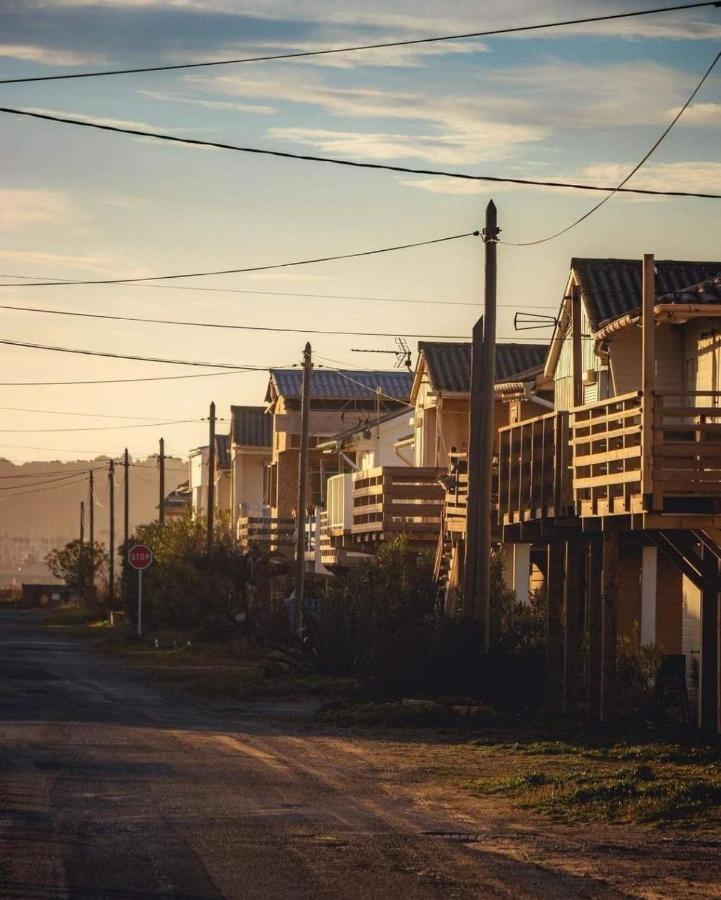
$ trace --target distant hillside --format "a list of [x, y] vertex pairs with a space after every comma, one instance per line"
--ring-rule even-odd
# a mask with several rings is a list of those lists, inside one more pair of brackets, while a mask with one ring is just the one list
[[[108, 546], [109, 522], [108, 459], [101, 457], [91, 461], [57, 462], [31, 462], [18, 465], [0, 458], [0, 585], [20, 580], [27, 574], [27, 580], [38, 581], [47, 577], [47, 572], [41, 561], [48, 551], [80, 535], [80, 503], [84, 500], [86, 537], [88, 532], [89, 480], [85, 473], [94, 468], [95, 506], [95, 539]], [[159, 490], [157, 462], [154, 458], [131, 460], [130, 477], [130, 527], [156, 519]], [[124, 488], [122, 465], [115, 464], [115, 522], [117, 541], [122, 541]], [[187, 464], [176, 458], [167, 458], [166, 465], [166, 492], [187, 479]]]

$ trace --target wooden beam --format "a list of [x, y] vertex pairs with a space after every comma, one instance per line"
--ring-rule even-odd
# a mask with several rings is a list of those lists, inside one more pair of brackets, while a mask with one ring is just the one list
[[583, 586], [583, 576], [581, 568], [583, 564], [582, 545], [575, 537], [565, 543], [565, 563], [566, 573], [564, 607], [564, 642], [563, 693], [563, 712], [568, 715], [576, 712], [578, 696], [579, 640], [579, 630], [578, 626]]
[[[718, 729], [719, 669], [719, 593], [710, 586], [705, 586], [701, 593], [701, 668], [699, 682], [700, 691], [699, 722], [702, 731], [710, 735], [715, 735]], [[705, 550], [704, 557], [718, 569], [718, 559]]]
[[586, 617], [587, 633], [587, 713], [590, 720], [599, 720], [601, 713], [602, 649], [602, 608], [603, 586], [603, 539], [599, 536], [593, 538], [590, 543], [589, 575], [587, 593], [587, 613]]
[[571, 288], [571, 315], [572, 349], [573, 397], [573, 406], [579, 406], [583, 405], [583, 384], [582, 380], [583, 372], [581, 309], [581, 296], [580, 287], [574, 283]]
[[602, 656], [600, 720], [605, 722], [613, 717], [615, 705], [616, 662], [617, 646], [617, 610], [618, 588], [618, 536], [616, 530], [603, 531], [603, 563], [602, 624]]
[[646, 253], [643, 258], [642, 279], [642, 392], [643, 396], [642, 419], [642, 447], [643, 451], [641, 465], [642, 481], [641, 490], [644, 500], [644, 505], [647, 510], [653, 510], [653, 418], [654, 410], [653, 395], [655, 383], [655, 345], [654, 322], [655, 288], [655, 269], [654, 256]]
[[554, 541], [548, 544], [548, 569], [546, 583], [547, 606], [546, 615], [546, 675], [548, 704], [555, 709], [560, 709], [562, 701], [563, 650], [561, 632], [561, 599], [563, 595], [565, 566], [565, 544], [560, 541]]

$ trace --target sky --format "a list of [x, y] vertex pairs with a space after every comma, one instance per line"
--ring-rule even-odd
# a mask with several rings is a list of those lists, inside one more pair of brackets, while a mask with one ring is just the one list
[[[350, 159], [488, 175], [616, 183], [641, 158], [691, 92], [721, 45], [721, 8], [537, 32], [307, 59], [82, 80], [0, 86], [0, 105], [100, 120], [202, 139]], [[503, 239], [533, 240], [564, 228], [600, 198], [598, 194], [487, 184], [249, 156], [4, 116], [0, 118], [0, 275], [69, 279], [122, 277], [262, 265], [366, 250], [473, 231], [481, 226], [488, 199], [495, 199]], [[165, 286], [0, 287], [0, 303], [86, 312], [261, 326], [389, 333], [389, 338], [202, 329], [65, 317], [0, 309], [2, 338], [118, 353], [264, 367], [297, 364], [309, 339], [318, 365], [386, 369], [392, 356], [354, 350], [394, 349], [393, 334], [467, 338], [483, 303], [483, 244], [473, 238], [395, 253], [278, 271], [197, 279]], [[0, 7], [0, 78], [237, 57], [464, 32], [654, 7], [654, 0], [509, 0], [505, 2], [341, 0], [157, 0], [7, 0]], [[268, 379], [264, 371], [192, 379], [106, 385], [0, 386], [0, 455], [14, 460], [90, 458], [98, 453], [152, 454], [162, 434], [169, 452], [182, 454], [206, 441], [208, 403], [227, 421], [230, 404], [262, 404]], [[616, 196], [593, 217], [554, 241], [535, 247], [499, 247], [499, 337], [545, 340], [548, 331], [514, 333], [513, 316], [520, 309], [552, 314], [560, 303], [572, 256], [721, 259], [721, 201]], [[682, 120], [630, 186], [721, 193], [721, 65]], [[0, 382], [132, 378], [214, 371], [0, 346]], [[195, 419], [158, 428], [155, 421]]]

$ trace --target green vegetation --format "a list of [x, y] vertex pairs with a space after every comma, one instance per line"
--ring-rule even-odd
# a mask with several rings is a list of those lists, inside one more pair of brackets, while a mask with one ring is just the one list
[[101, 544], [75, 540], [66, 544], [64, 548], [54, 550], [46, 556], [45, 561], [52, 574], [65, 582], [67, 586], [77, 593], [86, 606], [93, 606], [96, 601], [96, 585], [107, 570], [108, 562], [107, 555]]

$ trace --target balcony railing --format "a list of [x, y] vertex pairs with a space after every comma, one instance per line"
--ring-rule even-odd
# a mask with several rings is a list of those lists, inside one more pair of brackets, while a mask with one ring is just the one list
[[403, 533], [413, 542], [436, 542], [440, 532], [445, 490], [438, 478], [445, 474], [445, 470], [433, 467], [389, 467], [385, 466], [353, 473], [353, 515], [352, 534], [354, 542], [387, 541]]
[[[445, 499], [445, 531], [465, 536], [466, 530], [468, 491], [468, 456], [466, 452], [450, 452], [449, 468]], [[499, 480], [497, 463], [492, 468], [492, 520], [494, 524], [497, 519]]]
[[295, 544], [295, 519], [290, 517], [254, 516], [246, 516], [239, 519], [238, 530], [238, 536], [240, 547], [247, 551], [252, 544], [259, 545], [268, 550], [277, 550], [288, 547], [292, 548]]
[[569, 514], [571, 506], [569, 470], [568, 412], [558, 411], [499, 429], [498, 474], [498, 520], [500, 525], [517, 523], [542, 518], [562, 517]]

